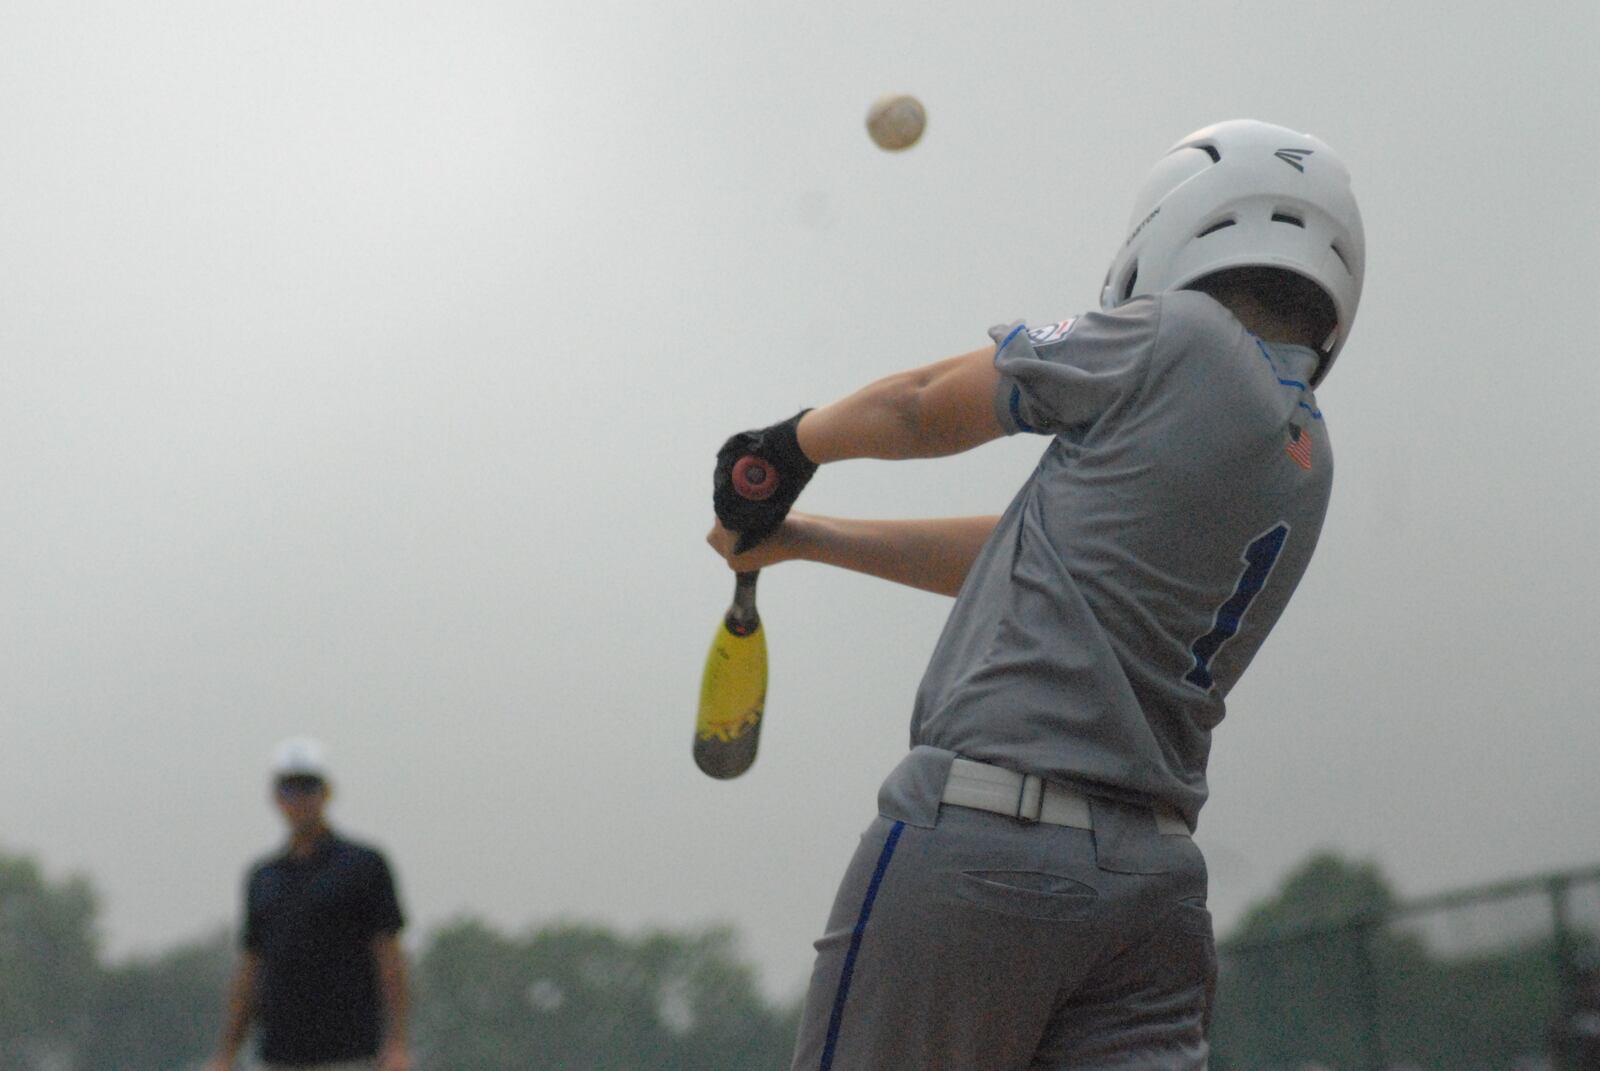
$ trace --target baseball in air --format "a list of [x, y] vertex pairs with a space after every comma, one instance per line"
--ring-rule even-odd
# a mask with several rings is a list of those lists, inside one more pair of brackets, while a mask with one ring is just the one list
[[866, 125], [874, 144], [887, 151], [900, 151], [912, 147], [922, 136], [926, 123], [926, 113], [922, 103], [913, 96], [901, 94], [882, 97], [873, 104], [867, 116]]

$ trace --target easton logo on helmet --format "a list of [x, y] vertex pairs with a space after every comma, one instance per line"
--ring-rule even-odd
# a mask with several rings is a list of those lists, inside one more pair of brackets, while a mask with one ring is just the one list
[[1312, 154], [1313, 150], [1289, 148], [1291, 149], [1278, 149], [1274, 154], [1275, 157], [1287, 163], [1298, 171], [1304, 172], [1305, 169], [1302, 162], [1305, 158]]
[[1161, 211], [1161, 207], [1158, 205], [1136, 226], [1133, 229], [1126, 241], [1125, 246], [1131, 244], [1143, 230]]

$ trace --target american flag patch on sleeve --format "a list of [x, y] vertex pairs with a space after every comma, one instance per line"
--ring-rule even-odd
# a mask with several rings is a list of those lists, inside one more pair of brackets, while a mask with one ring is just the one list
[[1303, 469], [1308, 471], [1312, 470], [1312, 443], [1309, 430], [1291, 425], [1290, 430], [1290, 437], [1285, 449], [1289, 456]]

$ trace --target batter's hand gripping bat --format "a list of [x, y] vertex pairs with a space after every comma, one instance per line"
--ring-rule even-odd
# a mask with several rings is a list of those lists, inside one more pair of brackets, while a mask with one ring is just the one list
[[[693, 748], [694, 760], [703, 773], [718, 779], [731, 779], [745, 772], [756, 759], [767, 685], [767, 644], [755, 602], [758, 571], [737, 572], [733, 600], [713, 638], [703, 672]], [[740, 458], [732, 468], [732, 485], [738, 494], [752, 500], [764, 500], [776, 490], [780, 479], [774, 467], [752, 454]]]

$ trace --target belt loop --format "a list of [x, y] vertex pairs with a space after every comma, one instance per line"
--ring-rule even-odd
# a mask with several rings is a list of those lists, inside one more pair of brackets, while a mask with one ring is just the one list
[[1020, 785], [1017, 809], [1017, 817], [1024, 822], [1037, 823], [1042, 812], [1044, 783], [1041, 777], [1031, 774], [1024, 774]]

